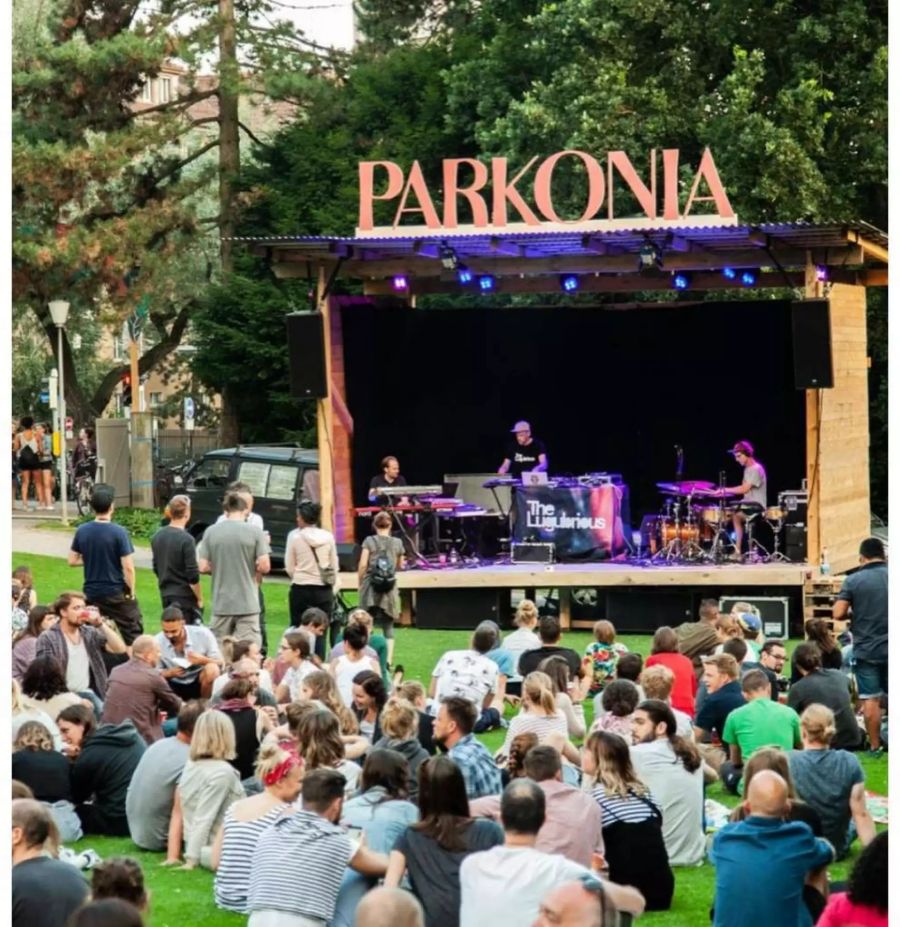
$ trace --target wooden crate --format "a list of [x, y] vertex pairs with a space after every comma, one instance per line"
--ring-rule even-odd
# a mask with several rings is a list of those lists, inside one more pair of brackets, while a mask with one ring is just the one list
[[[832, 619], [832, 607], [843, 584], [845, 578], [838, 576], [823, 576], [819, 575], [807, 580], [804, 584], [803, 596], [804, 610], [804, 621], [814, 618]], [[847, 626], [847, 621], [835, 622], [835, 633], [840, 634]]]

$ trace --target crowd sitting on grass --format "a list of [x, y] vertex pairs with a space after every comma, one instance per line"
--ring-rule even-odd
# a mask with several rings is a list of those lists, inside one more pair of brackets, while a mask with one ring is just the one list
[[[178, 604], [159, 608], [158, 633], [122, 636], [110, 616], [87, 605], [86, 593], [62, 592], [48, 610], [35, 602], [14, 636], [13, 721], [13, 924], [19, 927], [140, 923], [152, 901], [133, 859], [88, 859], [66, 847], [84, 835], [125, 836], [172, 868], [214, 871], [210, 905], [249, 916], [250, 927], [374, 924], [477, 927], [495, 920], [510, 924], [607, 924], [672, 907], [680, 868], [714, 864], [713, 923], [741, 927], [765, 918], [779, 924], [843, 924], [848, 911], [870, 923], [887, 924], [886, 899], [876, 877], [885, 867], [887, 835], [878, 834], [866, 806], [863, 770], [853, 750], [882, 750], [855, 720], [845, 671], [825, 667], [822, 643], [811, 640], [795, 649], [796, 689], [783, 680], [784, 642], [764, 639], [758, 616], [743, 602], [727, 617], [704, 600], [697, 622], [657, 629], [647, 662], [618, 643], [612, 621], [600, 621], [584, 654], [567, 647], [559, 620], [526, 601], [516, 610], [516, 630], [504, 639], [493, 621], [477, 625], [468, 648], [446, 651], [427, 684], [385, 670], [372, 642], [373, 618], [360, 608], [351, 613], [337, 656], [316, 653], [321, 608], [299, 615], [267, 661], [242, 620], [220, 638], [186, 619]], [[855, 581], [847, 592], [864, 617], [857, 636], [866, 663], [860, 697], [877, 698], [880, 650], [869, 646], [871, 604]], [[706, 832], [704, 786], [717, 780], [741, 802], [712, 839]], [[855, 840], [865, 849], [847, 886], [829, 885], [827, 864], [846, 856]], [[493, 754], [476, 735], [494, 728], [505, 736]], [[839, 737], [848, 705], [856, 737]], [[586, 724], [584, 702], [594, 696], [593, 724]], [[867, 540], [864, 564], [879, 562]], [[92, 866], [90, 886], [78, 868]], [[763, 884], [767, 911], [758, 908]]]

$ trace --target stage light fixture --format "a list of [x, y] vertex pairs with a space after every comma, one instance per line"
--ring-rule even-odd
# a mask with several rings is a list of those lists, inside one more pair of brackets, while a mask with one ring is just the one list
[[672, 275], [672, 287], [678, 290], [687, 290], [690, 286], [690, 275], [686, 272], [679, 272]]
[[726, 279], [731, 280], [736, 279], [737, 273], [733, 268], [729, 267], [722, 268], [722, 274]]
[[579, 286], [579, 279], [577, 275], [565, 275], [560, 278], [560, 285], [562, 290], [567, 293], [572, 293], [578, 290]]
[[455, 271], [459, 265], [459, 259], [455, 250], [445, 242], [440, 246], [440, 257], [443, 267], [447, 270]]
[[821, 265], [816, 265], [815, 276], [817, 282], [828, 282], [828, 267]]
[[491, 275], [483, 275], [478, 278], [479, 289], [483, 292], [490, 292], [494, 290], [496, 282], [495, 277]]
[[663, 259], [661, 250], [658, 245], [647, 239], [641, 248], [638, 253], [638, 270], [640, 271], [652, 269], [654, 266], [659, 269], [663, 268]]
[[408, 279], [406, 275], [395, 275], [392, 280], [392, 286], [395, 291], [404, 291], [408, 289]]
[[458, 282], [463, 285], [466, 285], [472, 282], [473, 278], [473, 274], [471, 270], [464, 265], [460, 264], [456, 269]]
[[747, 271], [742, 272], [740, 280], [742, 285], [745, 287], [754, 287], [757, 281], [757, 276], [756, 272], [747, 270]]

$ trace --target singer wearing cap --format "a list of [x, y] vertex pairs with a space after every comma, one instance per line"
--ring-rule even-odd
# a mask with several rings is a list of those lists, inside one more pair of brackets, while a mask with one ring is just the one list
[[[754, 458], [754, 448], [749, 441], [742, 440], [737, 442], [729, 452], [743, 468], [742, 484], [725, 488], [727, 492], [742, 496], [745, 503], [756, 503], [764, 510], [767, 505], [767, 485], [765, 467]], [[735, 554], [740, 557], [746, 516], [743, 512], [735, 512], [732, 517], [735, 533]]]
[[498, 473], [505, 474], [520, 478], [523, 472], [547, 471], [548, 465], [545, 444], [540, 440], [532, 437], [530, 424], [526, 421], [518, 421], [511, 430], [515, 437], [515, 442], [511, 442], [508, 446], [503, 461], [498, 469]]

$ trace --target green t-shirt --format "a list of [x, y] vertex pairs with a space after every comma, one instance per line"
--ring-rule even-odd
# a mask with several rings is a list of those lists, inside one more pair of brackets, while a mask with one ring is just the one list
[[799, 716], [793, 709], [764, 697], [757, 697], [742, 707], [734, 710], [728, 715], [721, 738], [724, 743], [740, 746], [743, 763], [745, 763], [756, 749], [765, 746], [776, 746], [788, 751], [802, 745]]

